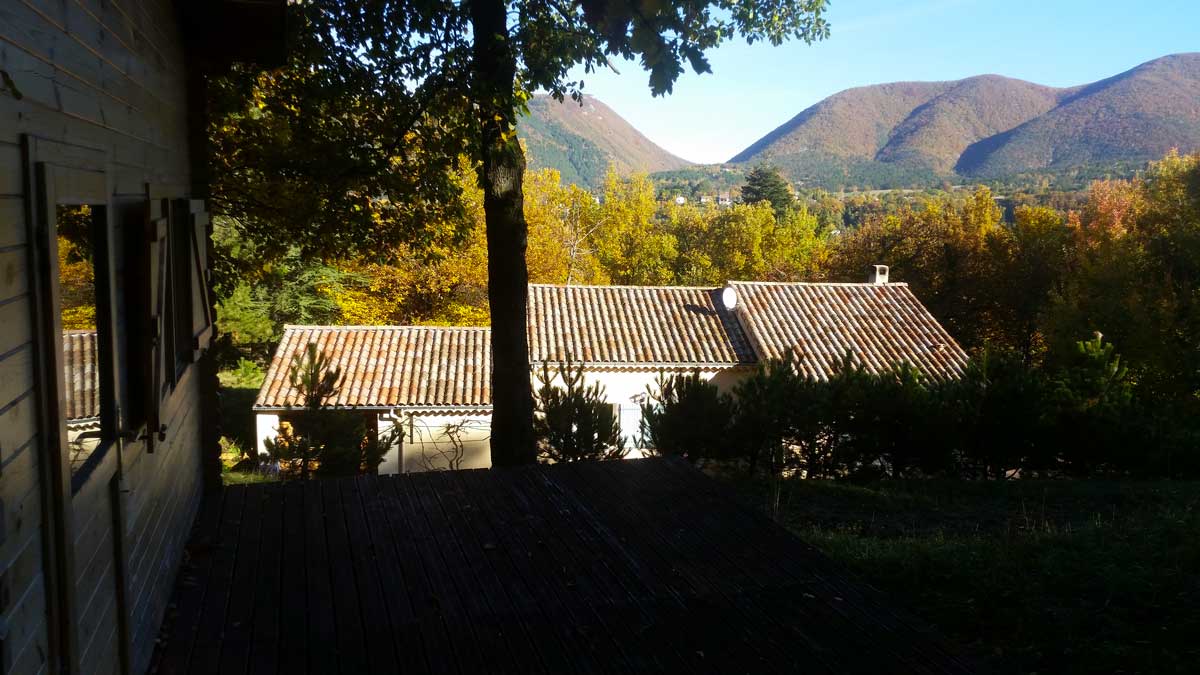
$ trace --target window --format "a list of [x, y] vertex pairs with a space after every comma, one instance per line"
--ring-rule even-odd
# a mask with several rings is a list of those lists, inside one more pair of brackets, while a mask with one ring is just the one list
[[640, 405], [632, 400], [623, 403], [613, 404], [614, 412], [620, 426], [621, 434], [625, 441], [626, 447], [632, 449], [640, 449], [640, 424], [642, 417]]
[[115, 354], [111, 303], [110, 248], [105, 205], [57, 204], [54, 215], [54, 244], [58, 281], [58, 319], [61, 326], [62, 415], [65, 420], [67, 452], [73, 487], [76, 491], [116, 439], [118, 426], [113, 361]]
[[[113, 197], [108, 174], [101, 168], [73, 168], [36, 160], [31, 166], [36, 191], [34, 225], [37, 259], [35, 283], [40, 412], [45, 429], [59, 428], [59, 434], [47, 434], [46, 443], [52, 471], [77, 493], [101, 465], [107, 467], [116, 454], [108, 452], [119, 443], [144, 442], [148, 453], [167, 436], [166, 405], [187, 369], [207, 347], [213, 331], [208, 289], [207, 250], [208, 220], [201, 201], [183, 200], [150, 199], [155, 191], [148, 187], [146, 200]], [[31, 142], [32, 157], [40, 147]]]

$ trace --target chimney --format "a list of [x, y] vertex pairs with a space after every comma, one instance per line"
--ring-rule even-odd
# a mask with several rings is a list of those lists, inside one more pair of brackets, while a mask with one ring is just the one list
[[869, 276], [868, 282], [872, 284], [888, 284], [889, 268], [885, 265], [874, 265], [873, 270]]

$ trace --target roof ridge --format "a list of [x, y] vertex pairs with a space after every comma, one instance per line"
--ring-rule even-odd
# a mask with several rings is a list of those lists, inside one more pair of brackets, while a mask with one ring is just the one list
[[392, 325], [388, 324], [374, 325], [348, 325], [284, 324], [284, 330], [305, 329], [328, 330], [432, 330], [459, 331], [491, 331], [491, 326], [463, 326], [415, 325]]
[[749, 281], [729, 280], [728, 284], [771, 286], [836, 286], [840, 287], [847, 286], [867, 286], [872, 287], [877, 286], [881, 287], [892, 286], [908, 286], [907, 282], [890, 282], [882, 284], [870, 282], [827, 282], [773, 281]]
[[679, 290], [712, 291], [719, 290], [721, 286], [698, 286], [676, 285], [639, 285], [617, 284], [564, 284], [530, 283], [529, 287], [554, 288], [559, 288], [563, 289], [572, 288], [578, 288], [585, 289], [589, 288], [604, 289], [639, 289], [662, 290]]

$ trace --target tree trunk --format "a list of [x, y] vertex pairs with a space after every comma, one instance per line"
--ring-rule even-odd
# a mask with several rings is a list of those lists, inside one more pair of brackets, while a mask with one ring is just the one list
[[526, 313], [528, 275], [526, 265], [527, 228], [523, 212], [522, 181], [526, 163], [515, 132], [514, 93], [516, 62], [506, 27], [506, 0], [471, 0], [471, 15], [474, 38], [473, 73], [475, 103], [478, 107], [481, 158], [480, 179], [483, 191], [488, 255], [488, 281], [492, 334], [492, 392], [493, 408], [491, 438], [492, 464], [498, 467], [536, 462], [536, 452], [533, 431], [533, 408], [527, 338]]

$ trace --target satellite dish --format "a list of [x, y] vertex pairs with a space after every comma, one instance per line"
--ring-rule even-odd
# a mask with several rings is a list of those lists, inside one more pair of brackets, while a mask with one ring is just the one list
[[733, 287], [727, 286], [723, 288], [721, 295], [721, 300], [724, 307], [728, 310], [732, 311], [736, 307], [737, 301], [737, 294]]

